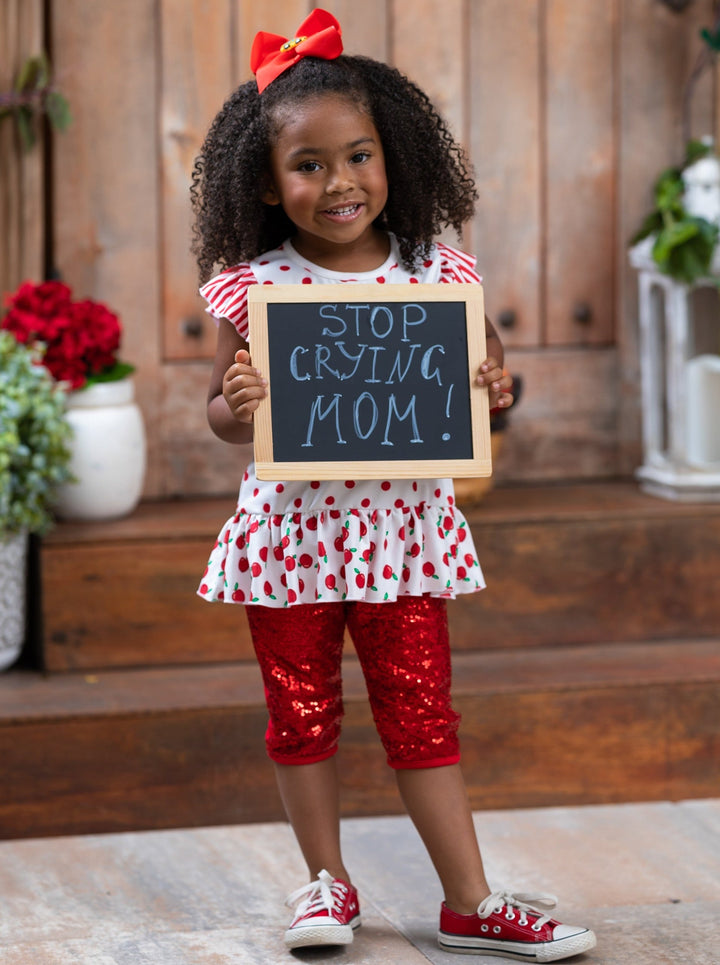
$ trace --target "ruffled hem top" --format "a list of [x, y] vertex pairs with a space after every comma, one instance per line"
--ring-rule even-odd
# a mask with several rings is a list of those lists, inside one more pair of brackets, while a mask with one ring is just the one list
[[[340, 601], [389, 602], [402, 595], [429, 595], [448, 598], [483, 588], [485, 584], [467, 522], [456, 506], [451, 479], [262, 481], [257, 479], [251, 462], [242, 479], [235, 514], [222, 526], [197, 593], [206, 600], [277, 607]], [[412, 273], [403, 268], [395, 238], [391, 235], [391, 255], [379, 269], [351, 276], [319, 267], [303, 259], [288, 242], [252, 261], [224, 271], [200, 288], [211, 316], [229, 319], [243, 338], [248, 339], [247, 290], [251, 284], [314, 284], [348, 282], [407, 283], [479, 282], [473, 257], [438, 243], [419, 270]]]

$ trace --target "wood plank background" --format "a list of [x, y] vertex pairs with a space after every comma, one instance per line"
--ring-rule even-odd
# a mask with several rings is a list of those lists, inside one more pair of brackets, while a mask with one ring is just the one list
[[[524, 376], [524, 398], [512, 417], [495, 474], [502, 480], [527, 481], [627, 476], [640, 461], [636, 280], [626, 258], [627, 241], [650, 206], [652, 185], [659, 170], [682, 159], [680, 110], [684, 83], [701, 48], [699, 29], [712, 23], [713, 0], [696, 0], [678, 15], [656, 0], [366, 0], [324, 0], [342, 22], [347, 52], [366, 53], [397, 65], [429, 92], [471, 154], [481, 194], [477, 214], [463, 241], [478, 256], [490, 316], [513, 323], [502, 329], [512, 372]], [[49, 0], [47, 32], [60, 86], [71, 103], [75, 123], [52, 142], [52, 206], [47, 223], [56, 267], [79, 295], [99, 298], [121, 312], [125, 327], [124, 356], [138, 365], [138, 391], [151, 440], [147, 496], [222, 494], [234, 490], [247, 454], [214, 440], [205, 423], [205, 399], [216, 330], [196, 292], [196, 271], [191, 257], [188, 189], [193, 160], [210, 121], [233, 86], [248, 77], [249, 47], [258, 28], [290, 35], [314, 4], [309, 0], [136, 0], [100, 5], [91, 0]], [[0, 246], [3, 291], [42, 269], [42, 189], [41, 152], [35, 152], [31, 180], [22, 182], [3, 164], [0, 212], [4, 220]], [[717, 131], [716, 78], [710, 71], [699, 86], [693, 105], [693, 136]], [[12, 27], [0, 41], [14, 56], [0, 59], [0, 79], [39, 40]], [[6, 23], [37, 22], [40, 1], [4, 0]]]

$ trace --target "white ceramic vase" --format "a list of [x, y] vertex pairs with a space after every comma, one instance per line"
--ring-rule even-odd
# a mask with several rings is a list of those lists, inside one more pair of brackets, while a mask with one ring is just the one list
[[28, 541], [28, 533], [24, 531], [8, 536], [0, 536], [0, 671], [5, 670], [15, 662], [20, 654], [24, 640], [25, 630], [26, 595], [26, 565]]
[[98, 383], [72, 393], [68, 397], [66, 417], [73, 431], [70, 471], [76, 480], [61, 487], [55, 508], [58, 516], [65, 519], [102, 520], [124, 516], [135, 508], [141, 498], [146, 468], [146, 439], [142, 415], [134, 397], [134, 384], [131, 377], [113, 382]]

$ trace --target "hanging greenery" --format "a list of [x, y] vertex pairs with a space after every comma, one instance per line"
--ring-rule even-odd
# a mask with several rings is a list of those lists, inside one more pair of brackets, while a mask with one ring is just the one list
[[65, 130], [71, 122], [70, 108], [66, 99], [53, 84], [50, 64], [47, 55], [43, 52], [39, 55], [28, 59], [20, 70], [12, 90], [8, 92], [0, 92], [0, 120], [6, 117], [14, 118], [23, 147], [29, 151], [37, 141], [37, 118], [44, 115], [55, 130]]

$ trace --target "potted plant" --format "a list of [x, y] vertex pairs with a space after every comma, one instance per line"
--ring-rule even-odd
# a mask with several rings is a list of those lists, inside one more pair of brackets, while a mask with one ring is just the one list
[[22, 648], [25, 620], [25, 562], [29, 534], [46, 532], [52, 521], [52, 509], [59, 487], [70, 478], [70, 428], [65, 418], [65, 393], [41, 363], [38, 350], [23, 345], [7, 332], [0, 332], [0, 671], [14, 663]]
[[[685, 158], [681, 165], [662, 170], [654, 185], [654, 206], [631, 241], [631, 261], [637, 268], [651, 260], [661, 272], [682, 283], [689, 284], [720, 272], [717, 247], [720, 230], [720, 162], [711, 136], [696, 141], [690, 138], [691, 103], [697, 83], [705, 72], [714, 67], [720, 48], [720, 7], [716, 7], [714, 22], [710, 28], [703, 28], [700, 33], [703, 44], [683, 91], [682, 110], [682, 131], [685, 148]], [[666, 0], [667, 4], [679, 13], [687, 6], [686, 2], [671, 3]]]
[[67, 418], [73, 432], [71, 469], [74, 479], [60, 488], [55, 510], [64, 518], [107, 519], [124, 515], [135, 507], [141, 495], [145, 471], [145, 437], [142, 417], [134, 399], [133, 366], [117, 358], [123, 331], [118, 316], [101, 303], [90, 299], [75, 300], [69, 287], [61, 281], [49, 281], [38, 284], [26, 281], [7, 299], [8, 311], [0, 325], [23, 344], [44, 346], [43, 364], [55, 380], [67, 388]]

